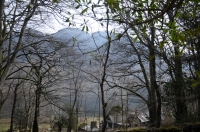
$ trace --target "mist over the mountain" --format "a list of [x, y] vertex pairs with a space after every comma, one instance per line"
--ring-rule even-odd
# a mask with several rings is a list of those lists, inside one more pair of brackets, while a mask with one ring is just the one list
[[[95, 67], [90, 64], [89, 65], [90, 56], [90, 52], [93, 51], [94, 51], [99, 48], [103, 45], [107, 43], [107, 33], [102, 31], [96, 32], [95, 32], [91, 34], [84, 32], [79, 29], [73, 28], [65, 28], [49, 36], [49, 37], [52, 36], [55, 40], [60, 41], [64, 43], [69, 43], [73, 45], [74, 43], [74, 47], [76, 47], [77, 52], [81, 52], [80, 51], [86, 56], [84, 58], [86, 62], [86, 67], [83, 69], [90, 71]], [[91, 82], [87, 82], [85, 88], [83, 88], [83, 91], [86, 91], [80, 96], [81, 101], [79, 105], [86, 111], [88, 115], [94, 114], [96, 113], [97, 114], [99, 110], [99, 97], [97, 97], [101, 95], [98, 95], [98, 84], [93, 83]], [[111, 102], [112, 105], [120, 105], [120, 97], [116, 97], [110, 101], [109, 100], [109, 99], [116, 90], [111, 90], [107, 92], [106, 91], [108, 103]], [[129, 104], [130, 108], [131, 108], [138, 105], [137, 103], [133, 103], [129, 102]], [[127, 43], [127, 39], [126, 42], [123, 38], [118, 42], [123, 43]], [[115, 39], [115, 36], [117, 35], [113, 35], [113, 39]], [[95, 113], [91, 113], [91, 111], [96, 111]], [[117, 56], [112, 56], [111, 59], [114, 57], [116, 57]], [[127, 97], [122, 97], [125, 98]], [[68, 100], [69, 102], [69, 97]]]
[[[101, 31], [90, 34], [82, 31], [81, 29], [73, 28], [66, 28], [52, 34], [43, 34], [42, 32], [32, 29], [27, 29], [23, 38], [23, 45], [25, 48], [27, 44], [33, 43], [33, 47], [26, 48], [26, 53], [33, 52], [34, 48], [40, 47], [42, 51], [46, 51], [51, 52], [53, 47], [55, 47], [58, 45], [66, 45], [71, 48], [67, 49], [63, 47], [59, 52], [60, 55], [65, 54], [70, 54], [71, 50], [76, 50], [72, 52], [77, 52], [80, 56], [75, 61], [79, 62], [80, 60], [85, 62], [83, 66], [81, 66], [84, 71], [91, 72], [98, 72], [94, 70], [98, 67], [91, 59], [91, 52], [96, 52], [96, 50], [107, 43], [107, 36], [106, 32]], [[77, 103], [78, 103], [79, 110], [85, 112], [86, 116], [99, 116], [99, 105], [101, 110], [101, 100], [99, 99], [100, 95], [99, 87], [97, 81], [92, 79], [89, 75], [85, 75], [84, 81], [84, 85], [80, 85], [82, 91], [79, 91]], [[67, 89], [72, 85], [68, 83], [70, 82], [65, 80], [60, 82], [59, 86], [63, 88], [59, 89], [52, 87], [48, 90], [54, 90], [54, 94], [60, 96], [60, 105], [69, 105], [71, 100], [72, 103], [74, 100], [73, 89], [71, 92]], [[108, 104], [109, 104], [108, 109], [109, 109], [113, 106], [117, 105], [121, 105], [122, 101], [120, 95], [121, 91], [116, 89], [110, 89], [106, 86], [105, 98]], [[134, 100], [139, 100], [140, 99], [134, 98], [130, 95], [128, 105], [131, 110], [142, 103]], [[119, 54], [113, 55], [109, 58], [111, 62], [114, 61], [119, 62], [124, 59], [121, 53], [117, 53]], [[115, 44], [120, 43], [120, 45], [124, 45], [128, 43], [126, 38], [121, 38], [120, 40], [116, 40], [112, 43]], [[23, 63], [27, 62], [21, 54], [24, 54], [25, 52], [20, 51], [19, 53], [18, 62]], [[63, 59], [61, 63], [68, 65], [68, 59]], [[123, 101], [127, 106], [127, 97], [123, 95]], [[111, 48], [111, 54], [118, 50], [114, 48]], [[113, 40], [115, 39], [116, 35], [112, 35]], [[70, 60], [73, 60], [73, 53], [71, 58]], [[18, 36], [16, 35], [15, 39], [17, 40]], [[126, 95], [126, 91], [122, 94]], [[94, 73], [98, 76], [99, 73]], [[117, 97], [112, 95], [117, 94]], [[39, 44], [36, 42], [40, 42]], [[126, 49], [125, 47], [122, 48]]]

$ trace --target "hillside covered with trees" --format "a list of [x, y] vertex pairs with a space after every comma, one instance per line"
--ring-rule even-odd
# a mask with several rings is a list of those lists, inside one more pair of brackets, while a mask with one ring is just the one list
[[[16, 129], [23, 131], [31, 130], [33, 132], [39, 132], [39, 126], [44, 118], [52, 128], [57, 126], [58, 131], [62, 131], [63, 128], [67, 128], [67, 132], [78, 131], [79, 126], [85, 126], [87, 123], [87, 116], [94, 116], [98, 117], [98, 125], [101, 131], [105, 132], [110, 123], [108, 119], [109, 114], [116, 118], [120, 117], [123, 128], [127, 130], [127, 124], [133, 122], [128, 118], [128, 114], [132, 112], [134, 119], [137, 112], [144, 113], [148, 122], [146, 126], [149, 130], [166, 125], [166, 119], [170, 119], [170, 125], [178, 125], [188, 123], [194, 124], [200, 122], [200, 13], [200, 4], [199, 0], [154, 0], [150, 1], [144, 0], [77, 0], [73, 1], [63, 0], [0, 0], [0, 116], [0, 120], [4, 119], [8, 119], [8, 131], [12, 132]], [[58, 31], [57, 26], [53, 21], [65, 27]], [[54, 33], [48, 33], [46, 27], [56, 30]], [[78, 122], [81, 117], [84, 121]], [[92, 23], [96, 23], [95, 27]]]

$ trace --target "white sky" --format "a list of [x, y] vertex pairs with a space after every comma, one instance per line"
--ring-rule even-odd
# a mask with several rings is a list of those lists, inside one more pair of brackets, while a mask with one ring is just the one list
[[[51, 19], [48, 24], [48, 25], [45, 24], [40, 27], [36, 28], [36, 30], [38, 30], [44, 33], [51, 34], [56, 32], [64, 28], [68, 28], [69, 26], [69, 23], [65, 22], [63, 22], [60, 18], [59, 22], [55, 19]], [[88, 25], [89, 31], [90, 32], [102, 31], [104, 30], [100, 25], [99, 23], [92, 19], [89, 19]], [[79, 23], [83, 21], [83, 19], [81, 20], [77, 20], [74, 22]], [[74, 28], [82, 28], [77, 26], [75, 27]], [[71, 27], [73, 28], [73, 26], [70, 26]]]
[[[35, 29], [38, 30], [44, 33], [51, 34], [56, 32], [64, 28], [69, 28], [69, 23], [67, 22], [62, 21], [64, 20], [59, 19], [57, 20], [54, 18], [51, 19], [46, 21], [48, 22], [45, 22], [48, 24], [45, 24]], [[89, 32], [103, 31], [104, 30], [104, 31], [106, 30], [102, 28], [100, 24], [96, 21], [91, 18], [85, 18], [85, 19], [89, 20], [87, 24], [89, 29]], [[83, 23], [83, 20], [84, 18], [79, 18], [79, 20], [75, 20], [76, 26], [77, 27], [70, 26], [72, 28], [80, 28], [80, 29], [84, 26], [80, 26], [80, 23]], [[59, 20], [59, 22], [57, 21]]]
[[[65, 22], [65, 21], [58, 17], [55, 19], [56, 18], [52, 16], [52, 18], [48, 18], [48, 20], [46, 20], [46, 24], [43, 24], [38, 27], [33, 28], [37, 30], [38, 30], [44, 33], [51, 34], [56, 32], [64, 28], [69, 28], [69, 22]], [[84, 21], [84, 19], [88, 20], [88, 21], [87, 25], [90, 33], [98, 31], [103, 31], [103, 30], [105, 31], [99, 23], [93, 19], [88, 17], [81, 16], [75, 15], [76, 18], [73, 20], [76, 24], [76, 26], [74, 27], [75, 26], [70, 26], [70, 27], [74, 28], [80, 28], [80, 29], [84, 26], [80, 26]], [[75, 13], [73, 14], [78, 14], [77, 12], [72, 9], [69, 10], [72, 10], [69, 12]], [[96, 3], [97, 3], [98, 0], [91, 0]], [[85, 8], [84, 6], [82, 10], [81, 8], [79, 13]], [[67, 15], [66, 13], [66, 17], [67, 19]]]

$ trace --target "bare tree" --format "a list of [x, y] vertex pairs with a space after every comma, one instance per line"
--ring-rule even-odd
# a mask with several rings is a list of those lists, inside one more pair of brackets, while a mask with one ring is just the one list
[[[21, 1], [11, 0], [7, 1], [3, 0], [0, 3], [0, 15], [1, 13], [0, 20], [0, 36], [1, 34], [0, 43], [0, 57], [1, 55], [0, 64], [1, 71], [0, 82], [0, 95], [1, 95], [3, 94], [2, 90], [6, 79], [10, 73], [13, 65], [20, 50], [23, 48], [22, 44], [27, 27], [33, 27], [34, 25], [34, 28], [38, 27], [45, 23], [46, 25], [46, 18], [50, 19], [50, 16], [54, 16], [55, 18], [59, 17], [63, 17], [64, 11], [67, 7], [71, 7], [71, 6], [68, 1], [61, 1], [57, 3], [54, 2], [50, 0], [46, 1], [33, 0], [27, 1]], [[1, 96], [0, 104], [0, 109], [1, 109], [6, 99]], [[28, 48], [28, 45], [24, 46]], [[63, 12], [63, 13], [59, 13], [59, 12]], [[31, 43], [34, 44], [36, 43]]]
[[[93, 52], [92, 52], [90, 65], [94, 67], [95, 67], [93, 72], [92, 70], [89, 71], [83, 71], [87, 74], [93, 78], [90, 79], [92, 83], [93, 82], [97, 83], [99, 85], [99, 89], [101, 102], [102, 108], [103, 122], [101, 131], [104, 132], [106, 131], [107, 123], [107, 104], [109, 100], [114, 96], [112, 94], [111, 97], [106, 97], [106, 93], [105, 92], [107, 88], [106, 84], [108, 68], [110, 54], [111, 44], [112, 40], [111, 35], [109, 31], [109, 21], [110, 20], [106, 21], [106, 36], [107, 42], [105, 43], [100, 47], [97, 46], [97, 50], [96, 50]], [[108, 15], [109, 11], [107, 8], [107, 13]], [[95, 41], [94, 43], [96, 43]]]
[[17, 83], [14, 87], [14, 95], [12, 108], [11, 115], [10, 127], [9, 131], [12, 132], [13, 130], [14, 116], [17, 102], [18, 98], [17, 100], [18, 97], [17, 97], [19, 93], [18, 93], [20, 85], [25, 81], [23, 80], [21, 80], [21, 81]]

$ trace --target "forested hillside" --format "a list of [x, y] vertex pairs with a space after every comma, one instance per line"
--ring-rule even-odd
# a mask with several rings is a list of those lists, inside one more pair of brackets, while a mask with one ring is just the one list
[[[56, 129], [61, 132], [64, 127], [68, 132], [75, 131], [86, 126], [88, 117], [98, 117], [97, 124], [95, 128], [104, 132], [113, 129], [117, 123], [124, 131], [129, 127], [135, 127], [135, 117], [139, 117], [141, 124], [145, 122], [144, 126], [150, 130], [153, 128], [159, 128], [166, 125], [182, 125], [186, 123], [198, 123], [200, 120], [200, 17], [200, 2], [197, 0], [167, 0], [163, 1], [157, 0], [148, 1], [142, 0], [129, 0], [125, 1], [115, 0], [74, 0], [76, 1], [56, 0], [0, 0], [0, 103], [0, 119], [4, 121], [8, 124], [5, 129], [12, 132], [16, 129], [20, 131], [25, 131], [29, 130], [36, 132], [40, 130], [39, 125], [45, 122], [52, 129]], [[54, 33], [48, 33], [48, 28], [55, 31]], [[63, 25], [64, 29], [58, 30], [59, 25]], [[116, 118], [114, 122], [110, 117], [114, 115]], [[110, 122], [112, 127], [109, 130]], [[145, 118], [140, 119], [141, 115]]]

